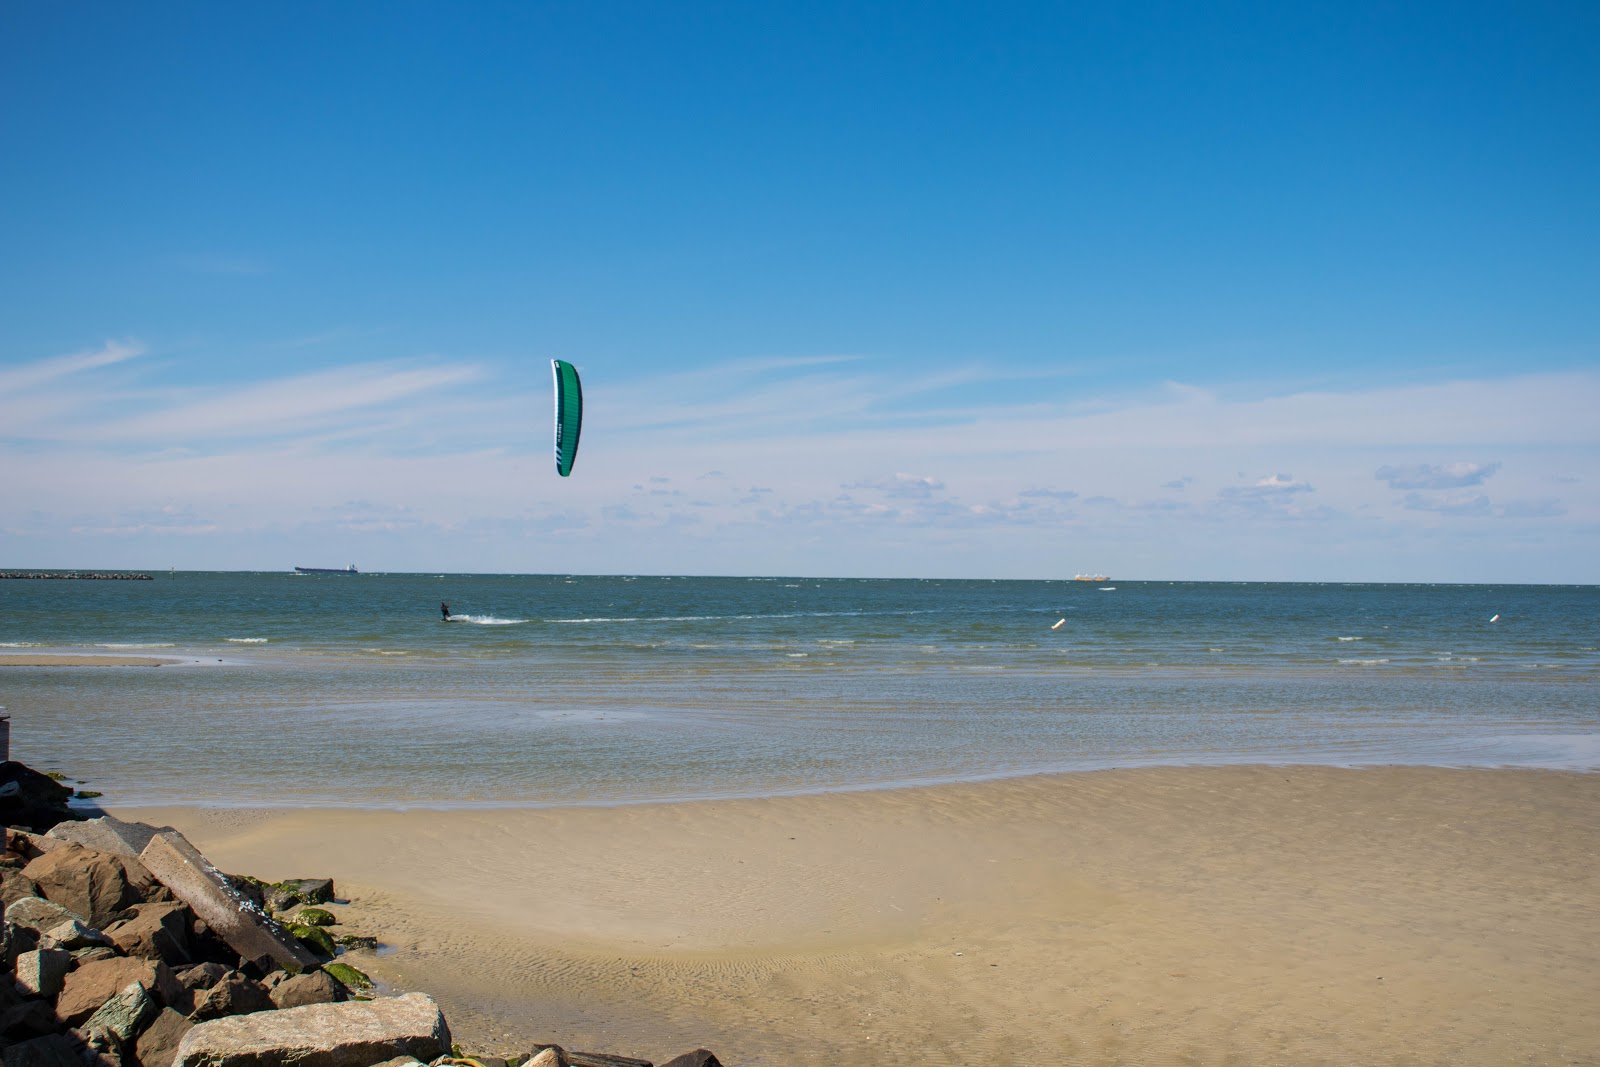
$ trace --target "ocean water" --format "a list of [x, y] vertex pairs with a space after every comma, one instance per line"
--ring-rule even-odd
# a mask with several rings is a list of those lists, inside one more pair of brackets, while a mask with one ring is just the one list
[[[882, 787], [1118, 766], [1251, 763], [1402, 764], [1600, 769], [1600, 587], [459, 575], [176, 572], [148, 582], [0, 580], [0, 652], [132, 653], [176, 659], [169, 667], [0, 667], [0, 703], [11, 717], [13, 758], [83, 780], [109, 803], [433, 807], [616, 803]], [[441, 622], [439, 602], [448, 599], [458, 618]]]

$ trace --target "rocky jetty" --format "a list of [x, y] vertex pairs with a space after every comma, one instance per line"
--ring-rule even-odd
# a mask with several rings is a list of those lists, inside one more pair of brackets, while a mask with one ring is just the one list
[[[58, 814], [66, 799], [39, 782], [72, 792], [19, 764], [5, 763], [6, 781], [27, 783], [1, 801], [27, 795], [34, 806], [13, 808], [0, 853], [0, 952], [11, 980], [0, 982], [0, 1067], [478, 1067], [653, 1067], [647, 1060], [541, 1044], [516, 1057], [470, 1056], [454, 1045], [443, 1012], [426, 993], [379, 996], [364, 972], [337, 958], [347, 946], [371, 946], [372, 937], [338, 932], [334, 886], [328, 879], [303, 879], [269, 884], [248, 876], [223, 874], [173, 828]], [[701, 1048], [674, 1058], [661, 1067], [720, 1067], [714, 1054]]]
[[16, 572], [6, 571], [0, 573], [0, 579], [61, 580], [129, 580], [148, 581], [153, 579], [150, 574], [123, 572], [68, 572], [54, 571], [32, 572]]

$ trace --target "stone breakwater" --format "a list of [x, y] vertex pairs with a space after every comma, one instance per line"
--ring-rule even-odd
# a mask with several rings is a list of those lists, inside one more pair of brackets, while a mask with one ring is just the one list
[[0, 579], [63, 580], [129, 580], [148, 581], [153, 579], [150, 574], [119, 572], [0, 572]]
[[[372, 935], [342, 930], [332, 880], [311, 878], [269, 884], [248, 876], [222, 874], [177, 830], [105, 817], [85, 820], [65, 807], [71, 790], [19, 764], [5, 763], [11, 793], [0, 790], [0, 814], [7, 820], [0, 852], [0, 957], [8, 973], [0, 985], [0, 1067], [582, 1067], [654, 1067], [648, 1060], [541, 1044], [511, 1058], [468, 1054], [454, 1044], [443, 1012], [427, 994], [379, 995], [364, 972], [341, 958], [345, 951], [376, 948]], [[721, 1067], [714, 1053], [700, 1048], [673, 1058], [661, 1067]]]

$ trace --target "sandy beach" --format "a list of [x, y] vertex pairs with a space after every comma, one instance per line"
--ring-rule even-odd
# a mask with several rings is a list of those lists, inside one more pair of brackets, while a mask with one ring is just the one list
[[330, 874], [338, 883], [347, 928], [378, 934], [390, 950], [352, 959], [390, 988], [434, 993], [465, 1046], [511, 1052], [536, 1039], [659, 1059], [704, 1044], [731, 1065], [1024, 1064], [1563, 1064], [1600, 1062], [1600, 776], [1541, 771], [1249, 767], [1118, 770], [904, 790], [638, 806], [471, 811], [125, 809], [112, 814], [180, 827], [224, 869], [273, 878]]

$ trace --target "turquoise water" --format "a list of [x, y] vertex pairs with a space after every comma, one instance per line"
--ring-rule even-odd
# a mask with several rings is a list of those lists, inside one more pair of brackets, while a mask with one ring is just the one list
[[[1278, 762], [1600, 768], [1600, 587], [952, 581], [461, 575], [316, 575], [181, 572], [148, 582], [0, 581], [0, 652], [130, 653], [179, 659], [165, 668], [3, 668], [0, 701], [12, 717], [13, 757], [86, 780], [115, 804], [195, 803], [404, 807], [603, 803], [876, 787], [1112, 766]], [[462, 618], [441, 622], [441, 599]]]

